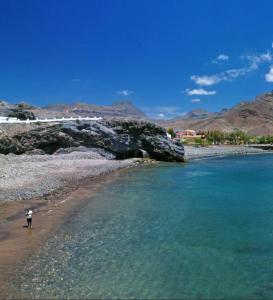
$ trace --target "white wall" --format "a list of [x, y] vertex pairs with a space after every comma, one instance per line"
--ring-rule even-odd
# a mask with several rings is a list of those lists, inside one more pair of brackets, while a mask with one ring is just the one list
[[83, 120], [90, 121], [95, 121], [102, 120], [102, 118], [100, 117], [78, 117], [60, 118], [46, 119], [48, 118], [42, 119], [38, 119], [38, 118], [34, 120], [21, 120], [14, 118], [0, 117], [0, 124], [16, 124], [21, 123], [25, 124], [42, 122], [46, 123], [55, 122], [75, 121], [79, 120], [79, 121]]

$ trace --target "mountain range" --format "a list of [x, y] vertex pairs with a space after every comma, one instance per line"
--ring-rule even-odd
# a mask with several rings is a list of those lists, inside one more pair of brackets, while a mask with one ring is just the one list
[[[273, 135], [273, 91], [258, 96], [252, 101], [245, 101], [240, 103], [229, 109], [224, 109], [219, 112], [209, 112], [202, 109], [196, 109], [180, 117], [168, 120], [151, 120], [154, 122], [166, 128], [182, 129], [203, 130], [218, 130], [228, 132], [236, 130], [242, 130], [252, 135]], [[144, 119], [149, 119], [141, 110], [134, 106], [132, 102], [128, 101], [117, 102], [108, 106], [101, 106], [93, 104], [82, 103], [68, 104], [57, 104], [51, 105], [41, 108], [35, 107], [25, 103], [15, 104], [11, 104], [4, 101], [0, 101], [0, 116], [8, 115], [11, 111], [13, 116], [18, 111], [23, 111], [34, 114], [37, 118], [46, 118], [68, 116], [100, 116], [106, 118], [121, 118]]]
[[[107, 106], [101, 106], [93, 104], [81, 103], [77, 103], [70, 105], [51, 105], [43, 108], [43, 111], [45, 111], [56, 114], [57, 113], [80, 116], [89, 116], [108, 117], [114, 117], [137, 118], [146, 118], [145, 114], [141, 110], [134, 106], [131, 101], [119, 101], [121, 102], [116, 102], [111, 105]], [[40, 114], [37, 110], [35, 114]]]
[[124, 118], [147, 119], [145, 115], [141, 110], [136, 107], [129, 101], [123, 101], [114, 103], [108, 106], [101, 106], [93, 104], [84, 103], [64, 104], [59, 104], [49, 105], [41, 108], [32, 106], [26, 103], [15, 104], [11, 104], [5, 101], [0, 101], [0, 116], [7, 116], [12, 111], [20, 110], [24, 110], [28, 112], [32, 112], [36, 117], [41, 118], [48, 118], [70, 116], [75, 117], [80, 116], [84, 117], [89, 116], [94, 116], [108, 118]]
[[201, 130], [217, 130], [229, 132], [236, 130], [242, 130], [252, 135], [273, 135], [273, 91], [256, 97], [254, 101], [244, 101], [229, 109], [223, 109], [222, 111], [213, 113], [200, 109], [187, 113], [186, 115], [169, 120], [162, 120], [156, 122], [159, 124], [167, 128], [169, 127], [177, 129], [190, 129], [198, 131]]

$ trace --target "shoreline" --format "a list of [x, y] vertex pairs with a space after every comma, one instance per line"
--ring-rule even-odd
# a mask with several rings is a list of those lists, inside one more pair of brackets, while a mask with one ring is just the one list
[[248, 146], [235, 146], [221, 145], [204, 147], [200, 147], [190, 146], [184, 145], [185, 151], [185, 157], [186, 161], [190, 161], [192, 160], [208, 158], [217, 157], [240, 156], [256, 154], [273, 154], [273, 151], [269, 150], [265, 150]]
[[[54, 190], [44, 196], [28, 198], [24, 200], [0, 202], [0, 266], [0, 291], [3, 298], [16, 297], [23, 298], [19, 291], [14, 291], [12, 287], [12, 281], [13, 275], [16, 270], [24, 265], [24, 258], [31, 254], [33, 250], [37, 250], [47, 239], [51, 235], [74, 213], [87, 201], [92, 201], [93, 196], [101, 189], [110, 182], [114, 180], [123, 171], [132, 167], [138, 166], [145, 162], [140, 159], [129, 159], [122, 161], [110, 161], [106, 160], [100, 163], [104, 164], [105, 168], [100, 168], [96, 175], [91, 176], [86, 174], [86, 176], [74, 181], [67, 182], [60, 188]], [[34, 209], [33, 221], [33, 229], [24, 228], [26, 224], [25, 215], [25, 209], [30, 206]]]
[[[13, 290], [12, 283], [13, 273], [24, 265], [24, 260], [33, 250], [37, 250], [63, 223], [68, 218], [88, 201], [92, 201], [93, 197], [106, 185], [117, 177], [122, 171], [149, 161], [141, 159], [129, 159], [121, 161], [107, 159], [100, 157], [93, 157], [92, 153], [72, 152], [74, 153], [53, 156], [35, 155], [31, 156], [27, 155], [5, 157], [4, 169], [18, 167], [13, 172], [7, 173], [0, 177], [0, 242], [0, 292], [3, 297], [23, 298], [19, 291]], [[192, 160], [213, 157], [273, 153], [273, 152], [254, 148], [242, 147], [219, 146], [204, 148], [185, 146], [185, 156], [188, 163]], [[34, 209], [33, 224], [33, 230], [25, 228], [26, 223], [24, 211], [29, 206]], [[44, 180], [42, 190], [37, 194], [37, 178]], [[23, 184], [18, 184], [18, 178], [14, 179], [14, 173], [19, 173], [19, 179], [22, 179]], [[8, 184], [15, 182], [13, 188]], [[19, 172], [23, 165], [24, 169]], [[5, 186], [9, 187], [4, 191]], [[18, 197], [13, 201], [14, 196]]]

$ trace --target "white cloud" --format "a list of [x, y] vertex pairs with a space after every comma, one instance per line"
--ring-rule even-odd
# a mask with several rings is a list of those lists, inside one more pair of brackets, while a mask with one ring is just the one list
[[158, 117], [163, 118], [165, 117], [165, 114], [161, 113], [160, 114], [159, 112]]
[[216, 58], [212, 60], [212, 63], [220, 65], [225, 61], [229, 60], [229, 56], [225, 54], [219, 54]]
[[271, 66], [269, 71], [265, 76], [265, 80], [268, 82], [273, 82], [273, 66]]
[[268, 51], [266, 52], [268, 53], [265, 53], [260, 56], [260, 60], [263, 61], [270, 61], [268, 62], [272, 61], [273, 57], [271, 53]]
[[265, 63], [269, 63], [273, 61], [273, 57], [271, 53], [269, 51], [264, 53], [253, 55], [241, 56], [241, 59], [248, 61], [248, 65], [246, 67], [229, 69], [223, 72], [217, 74], [209, 75], [204, 75], [200, 76], [198, 75], [194, 75], [190, 76], [190, 79], [200, 86], [211, 86], [215, 84], [219, 83], [223, 81], [231, 81], [237, 78], [238, 77], [243, 76], [251, 72], [259, 69], [260, 65]]
[[250, 64], [247, 69], [249, 72], [253, 70], [257, 70], [261, 64], [267, 62], [271, 62], [273, 59], [272, 55], [268, 50], [266, 53], [262, 53], [257, 55], [251, 55], [243, 56], [240, 58], [248, 60], [250, 63]]
[[235, 69], [230, 69], [224, 72], [221, 77], [221, 81], [225, 80], [226, 81], [234, 79], [240, 76], [242, 76], [246, 75], [249, 71], [249, 69], [247, 68], [233, 68]]
[[214, 91], [209, 91], [202, 88], [198, 89], [194, 89], [190, 90], [191, 89], [186, 89], [186, 93], [190, 96], [195, 95], [215, 95], [216, 93], [216, 91], [212, 90]]
[[200, 99], [196, 98], [195, 99], [191, 99], [192, 104], [193, 103], [197, 103], [201, 101]]
[[197, 85], [204, 86], [210, 86], [215, 84], [221, 81], [221, 79], [218, 75], [214, 75], [208, 76], [207, 75], [203, 76], [192, 75], [191, 77], [190, 75], [190, 79], [194, 81]]
[[117, 91], [117, 93], [123, 96], [128, 96], [134, 93], [133, 92], [133, 91], [126, 89], [128, 90], [123, 90]]
[[229, 60], [229, 56], [224, 54], [219, 54], [217, 58], [217, 60], [221, 61], [225, 61]]

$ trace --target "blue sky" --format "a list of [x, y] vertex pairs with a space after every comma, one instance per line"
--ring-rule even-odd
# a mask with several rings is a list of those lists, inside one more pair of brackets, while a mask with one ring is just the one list
[[256, 95], [273, 90], [273, 24], [272, 20], [273, 2], [269, 0], [257, 1], [238, 1], [156, 0], [76, 0], [45, 0], [0, 0], [0, 98], [12, 102], [24, 101], [41, 106], [52, 103], [71, 103], [77, 101], [106, 105], [121, 100], [130, 100], [151, 116], [164, 118], [173, 117], [197, 108], [215, 111], [232, 106], [240, 101], [253, 99]]

